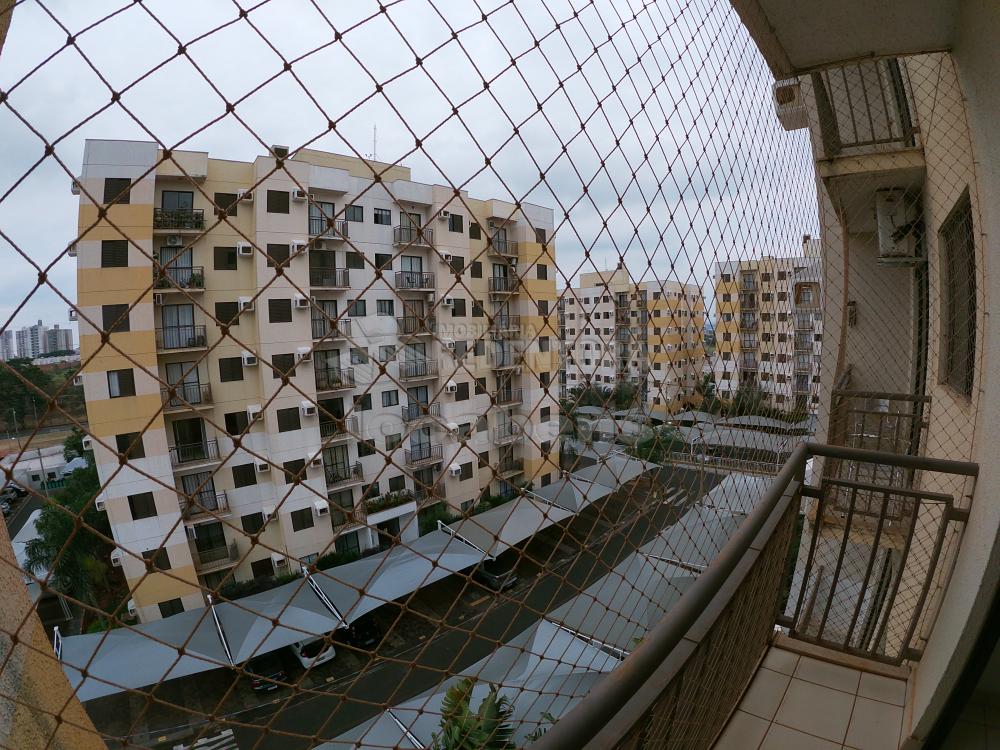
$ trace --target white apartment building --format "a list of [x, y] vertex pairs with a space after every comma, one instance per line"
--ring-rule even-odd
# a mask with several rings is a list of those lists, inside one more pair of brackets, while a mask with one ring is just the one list
[[0, 360], [7, 361], [16, 357], [16, 350], [14, 332], [13, 330], [7, 330], [0, 333]]
[[625, 382], [636, 387], [641, 404], [652, 413], [668, 414], [696, 402], [695, 387], [699, 381], [704, 360], [704, 299], [700, 287], [671, 280], [651, 280], [635, 282], [626, 268], [620, 267], [614, 271], [581, 273], [579, 284], [563, 291], [560, 300], [560, 333], [565, 352], [564, 373], [560, 376], [563, 392], [589, 384], [608, 389]]
[[[88, 141], [79, 181], [81, 241], [77, 245], [81, 356], [88, 362], [83, 374], [92, 442], [118, 553], [116, 557], [133, 589], [134, 608], [144, 622], [204, 604], [201, 587], [292, 571], [328, 552], [354, 553], [418, 536], [418, 515], [442, 501], [457, 513], [485, 494], [512, 495], [515, 482], [546, 483], [558, 476], [554, 265], [552, 210], [536, 205], [475, 200], [448, 187], [413, 182], [407, 169], [312, 150], [288, 156], [281, 146], [249, 163], [211, 159], [204, 152], [175, 152], [166, 161], [152, 142]], [[107, 206], [107, 219], [91, 230], [100, 209], [92, 199]]]

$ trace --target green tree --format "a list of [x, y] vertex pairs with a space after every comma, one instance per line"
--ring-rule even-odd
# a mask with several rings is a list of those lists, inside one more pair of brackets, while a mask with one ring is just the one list
[[665, 426], [644, 433], [634, 444], [627, 449], [630, 454], [637, 458], [656, 463], [664, 463], [668, 458], [670, 452], [684, 449], [684, 443], [679, 432], [674, 428]]
[[492, 685], [476, 711], [471, 710], [471, 700], [476, 681], [472, 678], [465, 678], [448, 688], [443, 699], [441, 708], [440, 733], [434, 733], [430, 750], [507, 750], [514, 747], [512, 740], [513, 730], [510, 720], [513, 713], [513, 705], [509, 698], [499, 696], [497, 687]]
[[23, 429], [26, 425], [26, 418], [33, 415], [33, 400], [40, 417], [45, 408], [46, 395], [49, 391], [50, 380], [46, 372], [31, 363], [29, 359], [20, 358], [9, 360], [0, 366], [0, 409], [8, 429], [15, 430]]
[[722, 402], [717, 395], [716, 385], [714, 378], [711, 374], [705, 374], [702, 379], [695, 387], [695, 392], [703, 398], [699, 408], [703, 411], [714, 414], [720, 413], [723, 406]]
[[83, 448], [83, 439], [87, 434], [83, 431], [74, 425], [69, 436], [65, 439], [64, 444], [63, 456], [67, 462], [78, 457], [83, 457], [87, 459], [88, 463], [93, 467], [94, 463], [93, 453]]

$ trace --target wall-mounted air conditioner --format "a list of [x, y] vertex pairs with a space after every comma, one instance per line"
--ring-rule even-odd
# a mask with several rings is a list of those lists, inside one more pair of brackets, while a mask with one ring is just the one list
[[323, 465], [323, 460], [321, 455], [317, 455], [312, 457], [310, 461], [310, 465], [315, 468], [322, 467]]
[[83, 450], [89, 451], [93, 451], [93, 440], [91, 436], [88, 435], [83, 437], [81, 442]]
[[450, 296], [445, 296], [443, 299], [443, 306], [450, 307], [454, 306], [454, 297]]
[[305, 400], [300, 402], [300, 409], [302, 416], [309, 417], [313, 417], [317, 415], [318, 411], [317, 405], [311, 402]]
[[289, 243], [289, 253], [291, 257], [304, 253], [307, 247], [307, 243], [303, 240], [294, 240]]
[[313, 249], [317, 250], [322, 251], [327, 249], [327, 244], [324, 240], [318, 239], [313, 241]]
[[255, 309], [255, 300], [250, 297], [239, 297], [238, 302], [239, 312], [253, 312]]
[[452, 477], [460, 477], [462, 472], [461, 466], [457, 464], [451, 464], [449, 467], [449, 475]]
[[[255, 460], [255, 469], [258, 474], [265, 474], [270, 472], [271, 466], [269, 462], [265, 460], [259, 458]], [[272, 509], [272, 516], [273, 514], [273, 507]]]
[[73, 377], [73, 382], [72, 380], [74, 386], [83, 387], [83, 379], [82, 374], [78, 374]]
[[122, 567], [122, 554], [120, 550], [116, 549], [111, 552], [110, 557], [110, 562], [113, 567]]
[[68, 317], [69, 321], [78, 321], [78, 315], [77, 310], [71, 308], [68, 312]]
[[325, 500], [319, 499], [314, 501], [313, 505], [315, 512], [316, 516], [324, 516], [329, 515], [330, 510], [329, 503]]
[[242, 202], [248, 203], [252, 203], [254, 200], [254, 194], [253, 190], [237, 190], [237, 199]]
[[296, 309], [309, 309], [311, 305], [311, 301], [309, 298], [299, 294], [296, 294], [293, 299], [293, 304]]
[[456, 381], [448, 381], [445, 387], [445, 392], [452, 394], [456, 393], [458, 389]]
[[918, 198], [901, 188], [879, 190], [875, 191], [875, 211], [880, 261], [895, 261], [916, 259], [917, 255], [921, 221]]
[[81, 186], [78, 180], [71, 180], [71, 194], [78, 196], [81, 194]]
[[279, 553], [271, 553], [271, 559], [273, 564], [276, 569], [284, 569], [288, 567], [288, 558], [283, 555]]
[[164, 303], [164, 295], [161, 293], [154, 293], [153, 297], [153, 301], [155, 306], [162, 306]]
[[70, 257], [76, 258], [78, 254], [77, 247], [75, 244], [70, 244], [67, 249], [67, 255]]
[[453, 258], [452, 254], [448, 253], [443, 253], [441, 256], [443, 262], [451, 264]]
[[248, 420], [251, 424], [260, 419], [262, 415], [262, 406], [259, 404], [251, 404], [246, 407], [246, 411]]
[[307, 347], [298, 347], [296, 353], [296, 361], [300, 363], [312, 362], [312, 358], [313, 352], [311, 347], [305, 346]]
[[254, 251], [252, 244], [247, 242], [237, 242], [236, 244], [237, 256], [249, 257], [254, 255]]
[[165, 242], [165, 247], [183, 247], [184, 243], [182, 235], [167, 235]]
[[241, 354], [242, 363], [244, 367], [254, 367], [258, 365], [258, 357], [253, 353], [249, 351], [244, 350]]
[[95, 501], [95, 509], [100, 512], [106, 511], [106, 498], [102, 497], [98, 497]]
[[445, 426], [451, 437], [457, 436], [459, 429], [458, 423], [450, 422]]
[[274, 505], [263, 505], [262, 508], [262, 513], [266, 521], [267, 520], [273, 520], [276, 516], [276, 509]]
[[442, 342], [448, 350], [453, 352], [456, 348], [456, 343], [453, 339], [447, 338], [442, 340]]
[[127, 603], [127, 612], [130, 617], [137, 617], [137, 607], [135, 603], [134, 599], [129, 599]]
[[298, 189], [292, 189], [291, 194], [292, 200], [301, 202], [308, 200], [308, 192], [305, 190], [296, 188]]
[[808, 113], [804, 102], [799, 79], [786, 79], [773, 83], [773, 97], [776, 114], [782, 127], [787, 131], [802, 129], [808, 127]]
[[438, 215], [439, 220], [448, 220], [450, 217], [450, 212], [447, 210], [441, 210]]

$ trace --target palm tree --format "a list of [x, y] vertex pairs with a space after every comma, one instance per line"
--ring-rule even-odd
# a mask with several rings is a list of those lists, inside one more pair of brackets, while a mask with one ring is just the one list
[[514, 747], [512, 740], [514, 730], [509, 721], [513, 711], [513, 705], [508, 698], [499, 696], [497, 687], [492, 685], [474, 713], [471, 709], [471, 698], [476, 682], [475, 678], [465, 678], [448, 688], [443, 699], [441, 709], [440, 733], [434, 733], [430, 750], [508, 750]]

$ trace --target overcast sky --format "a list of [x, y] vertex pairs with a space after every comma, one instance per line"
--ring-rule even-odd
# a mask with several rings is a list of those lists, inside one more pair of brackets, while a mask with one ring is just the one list
[[[44, 152], [41, 137], [56, 143], [55, 154], [75, 174], [80, 168], [85, 138], [155, 139], [176, 147], [208, 151], [212, 156], [249, 161], [270, 142], [370, 155], [377, 124], [377, 158], [411, 166], [415, 180], [466, 187], [473, 196], [525, 200], [556, 208], [559, 285], [579, 272], [616, 266], [621, 254], [637, 280], [657, 276], [705, 285], [715, 261], [763, 254], [794, 255], [804, 232], [817, 232], [813, 177], [806, 134], [781, 131], [770, 104], [771, 75], [726, 0], [633, 1], [499, 0], [401, 0], [379, 15], [378, 4], [361, 0], [264, 0], [239, 19], [239, 5], [228, 0], [148, 0], [141, 4], [95, 0], [26, 0], [17, 7], [0, 63], [0, 89], [13, 92], [0, 108], [0, 325], [20, 326], [38, 319], [67, 325], [67, 306], [48, 288], [34, 292], [38, 275], [11, 243], [45, 267], [76, 237], [77, 198], [70, 194], [70, 174]], [[75, 297], [75, 260], [63, 256], [49, 278], [70, 300]], [[124, 93], [119, 104], [110, 104], [110, 87]], [[236, 115], [225, 115], [225, 100], [236, 102]], [[178, 39], [186, 45], [187, 56], [178, 56]], [[67, 46], [67, 28], [80, 48]]]

